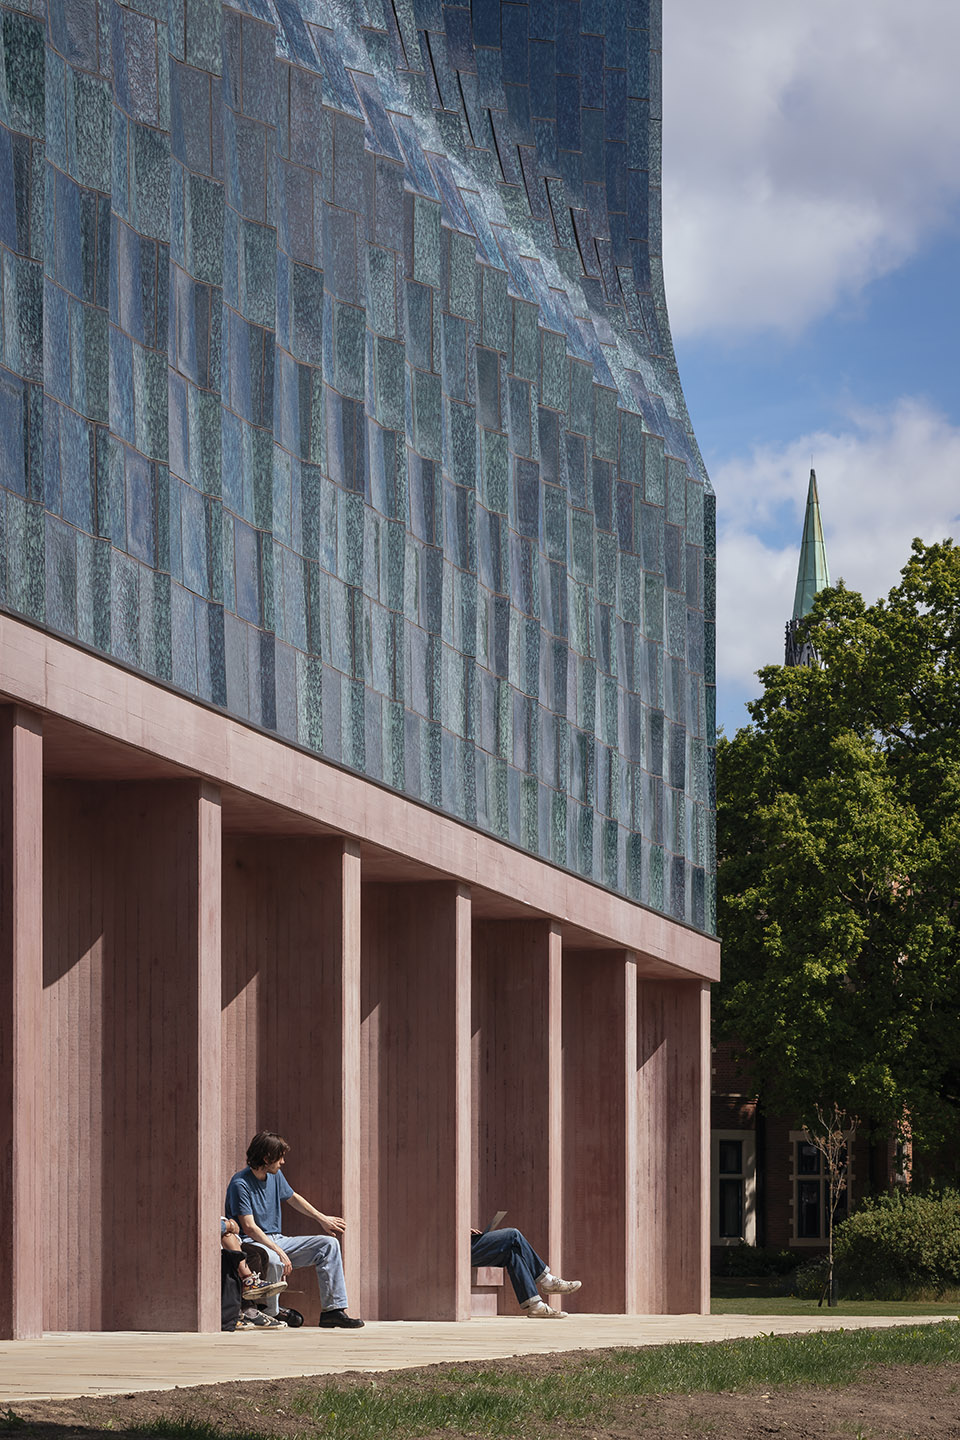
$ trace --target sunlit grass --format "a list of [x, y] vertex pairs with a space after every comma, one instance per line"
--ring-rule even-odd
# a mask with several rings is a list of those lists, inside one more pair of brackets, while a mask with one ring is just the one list
[[[444, 1372], [433, 1385], [417, 1385], [402, 1377], [348, 1386], [326, 1383], [304, 1387], [294, 1402], [294, 1410], [304, 1418], [304, 1434], [331, 1440], [401, 1440], [445, 1429], [484, 1436], [523, 1436], [536, 1440], [556, 1418], [576, 1421], [597, 1420], [615, 1401], [667, 1393], [712, 1392], [805, 1385], [827, 1386], [849, 1384], [875, 1365], [937, 1364], [960, 1360], [960, 1322], [950, 1321], [941, 1324], [870, 1330], [825, 1332], [799, 1336], [768, 1336], [717, 1343], [687, 1343], [608, 1351], [585, 1360], [570, 1359], [563, 1367], [546, 1374], [521, 1368], [459, 1367]], [[267, 1427], [227, 1436], [213, 1426], [159, 1421], [139, 1428], [140, 1434], [190, 1440], [247, 1440], [270, 1432]]]
[[826, 1300], [821, 1308], [816, 1299], [790, 1296], [718, 1295], [714, 1294], [711, 1299], [711, 1313], [715, 1315], [730, 1315], [811, 1316], [831, 1314], [841, 1317], [872, 1316], [896, 1318], [903, 1317], [938, 1315], [952, 1318], [960, 1315], [960, 1301], [956, 1296], [937, 1301], [909, 1302], [858, 1301], [841, 1299], [836, 1307], [829, 1309]]

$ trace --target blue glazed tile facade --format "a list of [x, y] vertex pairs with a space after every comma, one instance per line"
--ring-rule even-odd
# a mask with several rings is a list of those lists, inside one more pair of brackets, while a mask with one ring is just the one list
[[686, 414], [670, 343], [660, 256], [659, 0], [475, 0], [471, 7], [432, 0], [137, 0], [27, 0], [0, 8], [0, 605], [623, 894], [710, 932], [714, 929], [714, 502]]

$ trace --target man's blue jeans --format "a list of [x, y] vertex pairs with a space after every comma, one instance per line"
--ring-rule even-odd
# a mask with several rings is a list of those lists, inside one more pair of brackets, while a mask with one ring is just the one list
[[501, 1266], [507, 1269], [517, 1298], [521, 1305], [537, 1294], [537, 1283], [547, 1272], [549, 1268], [537, 1254], [521, 1232], [511, 1227], [487, 1232], [471, 1241], [471, 1262], [473, 1266]]
[[[275, 1234], [269, 1237], [286, 1252], [295, 1269], [313, 1264], [317, 1274], [322, 1310], [346, 1309], [347, 1301], [340, 1246], [336, 1237], [318, 1234], [293, 1237]], [[272, 1283], [283, 1278], [281, 1261], [274, 1251], [261, 1247], [267, 1256], [266, 1279]], [[262, 1303], [268, 1313], [276, 1315], [279, 1307], [279, 1296], [273, 1295]]]

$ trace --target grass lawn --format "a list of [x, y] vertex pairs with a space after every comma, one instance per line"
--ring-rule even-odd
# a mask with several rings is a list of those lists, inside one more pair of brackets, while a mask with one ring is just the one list
[[[783, 1292], [792, 1285], [792, 1276], [782, 1277], [713, 1277], [711, 1288], [711, 1312], [718, 1315], [753, 1314], [788, 1315], [811, 1315], [822, 1313], [828, 1306], [819, 1307], [816, 1299], [800, 1298]], [[960, 1295], [952, 1291], [944, 1298], [921, 1302], [843, 1300], [842, 1294], [835, 1311], [838, 1315], [907, 1317], [915, 1315], [942, 1315], [952, 1317], [960, 1316]]]
[[[816, 1300], [780, 1295], [772, 1297], [741, 1296], [712, 1296], [711, 1301], [711, 1312], [716, 1315], [815, 1315], [827, 1312], [827, 1306], [819, 1307]], [[960, 1306], [956, 1303], [845, 1301], [841, 1299], [833, 1311], [838, 1315], [903, 1317], [941, 1315], [953, 1318], [960, 1316]]]
[[[511, 1437], [538, 1433], [538, 1426], [556, 1421], [594, 1425], [615, 1403], [633, 1397], [814, 1385], [819, 1387], [848, 1385], [877, 1365], [939, 1365], [956, 1361], [960, 1352], [960, 1323], [949, 1321], [943, 1324], [792, 1336], [767, 1336], [711, 1344], [687, 1343], [597, 1353], [579, 1362], [571, 1355], [561, 1369], [546, 1374], [526, 1368], [450, 1366], [441, 1376], [393, 1377], [385, 1383], [351, 1386], [305, 1383], [291, 1404], [294, 1414], [326, 1440], [379, 1440], [426, 1435], [446, 1428], [458, 1434]], [[227, 1440], [216, 1424], [166, 1421], [135, 1427], [140, 1436], [174, 1437], [178, 1440]]]

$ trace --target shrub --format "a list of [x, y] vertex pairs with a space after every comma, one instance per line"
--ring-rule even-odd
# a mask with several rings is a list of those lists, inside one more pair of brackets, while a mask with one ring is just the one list
[[[819, 1299], [824, 1295], [828, 1272], [828, 1256], [818, 1254], [800, 1265], [796, 1270], [793, 1277], [793, 1292], [796, 1297], [808, 1299]], [[855, 1296], [844, 1286], [841, 1293], [846, 1298], [867, 1298]], [[837, 1271], [839, 1284], [840, 1274], [839, 1267], [835, 1267]]]
[[742, 1244], [713, 1250], [711, 1268], [713, 1275], [725, 1277], [762, 1277], [782, 1275], [794, 1270], [798, 1263], [798, 1257], [795, 1252], [757, 1247]]
[[[834, 1246], [836, 1270], [842, 1294], [848, 1298], [907, 1300], [925, 1294], [942, 1295], [946, 1290], [960, 1286], [960, 1192], [945, 1189], [941, 1194], [919, 1195], [897, 1193], [868, 1199], [848, 1218], [836, 1227]], [[803, 1267], [797, 1278], [801, 1293], [819, 1293], [826, 1272], [819, 1259]]]

